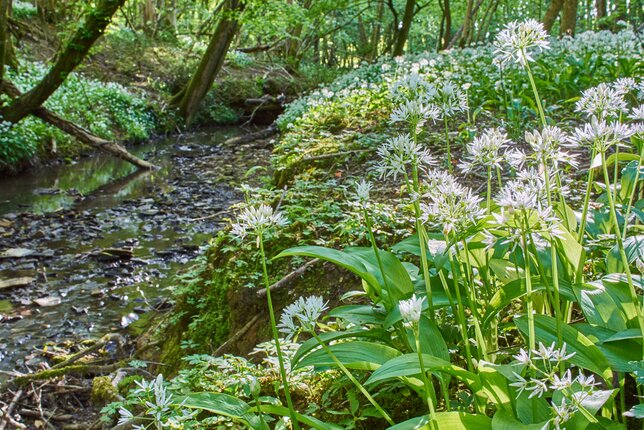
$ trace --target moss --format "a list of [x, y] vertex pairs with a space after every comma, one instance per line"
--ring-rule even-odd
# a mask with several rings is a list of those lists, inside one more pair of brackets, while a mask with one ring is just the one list
[[92, 383], [91, 400], [94, 405], [101, 406], [117, 400], [118, 392], [116, 388], [112, 385], [111, 378], [107, 376], [101, 376], [93, 379]]

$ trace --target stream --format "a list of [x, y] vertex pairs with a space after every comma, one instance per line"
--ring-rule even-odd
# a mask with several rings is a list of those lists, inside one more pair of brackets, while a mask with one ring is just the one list
[[16, 176], [0, 179], [0, 371], [34, 369], [42, 358], [32, 352], [50, 343], [99, 337], [110, 332], [139, 333], [151, 313], [169, 307], [170, 290], [175, 284], [174, 274], [188, 267], [211, 237], [223, 226], [229, 216], [226, 209], [242, 197], [235, 188], [250, 167], [268, 165], [270, 150], [247, 146], [225, 147], [223, 141], [242, 132], [239, 128], [228, 128], [157, 140], [134, 148], [133, 152], [160, 165], [161, 170], [149, 172], [138, 171], [127, 163], [102, 154], [70, 164], [45, 167]]

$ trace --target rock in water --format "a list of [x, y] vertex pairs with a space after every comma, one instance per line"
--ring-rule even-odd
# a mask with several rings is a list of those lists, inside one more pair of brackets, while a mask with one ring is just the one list
[[61, 297], [55, 296], [50, 296], [41, 298], [34, 300], [34, 303], [42, 307], [50, 307], [59, 305], [62, 301]]
[[36, 253], [34, 252], [36, 251], [24, 248], [12, 248], [7, 250], [0, 254], [0, 259], [13, 258], [20, 258], [28, 256], [29, 256]]
[[33, 282], [36, 278], [28, 277], [18, 277], [20, 278], [15, 278], [4, 280], [0, 280], [0, 290], [16, 287], [21, 287], [26, 286]]

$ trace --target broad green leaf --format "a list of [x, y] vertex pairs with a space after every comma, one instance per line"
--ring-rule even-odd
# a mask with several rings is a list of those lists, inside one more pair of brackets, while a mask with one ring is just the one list
[[[638, 259], [644, 259], [644, 235], [628, 237], [624, 242], [624, 249], [629, 265], [636, 261]], [[624, 268], [622, 262], [618, 245], [615, 245], [609, 252], [606, 257], [606, 267], [607, 273], [624, 273]]]
[[620, 181], [621, 185], [620, 192], [620, 197], [622, 201], [626, 201], [630, 196], [634, 189], [636, 185], [636, 178], [638, 182], [644, 180], [644, 166], [640, 166], [639, 160], [635, 161], [632, 161], [629, 163], [622, 169]]
[[[387, 339], [389, 335], [384, 329], [377, 329], [365, 330], [361, 326], [344, 331], [325, 332], [318, 335], [326, 345], [333, 341], [341, 339], [354, 338], [368, 338], [382, 340]], [[291, 365], [295, 367], [301, 358], [313, 350], [319, 348], [320, 346], [318, 342], [314, 337], [305, 341], [300, 347], [291, 360]]]
[[609, 329], [601, 326], [594, 326], [587, 324], [578, 324], [574, 326], [591, 341], [593, 342], [606, 358], [612, 369], [622, 372], [629, 372], [631, 368], [630, 362], [638, 360], [642, 358], [641, 333], [639, 329], [630, 329], [618, 332]]
[[[485, 315], [483, 318], [482, 325], [485, 326], [490, 323], [493, 318], [501, 311], [507, 307], [512, 301], [524, 296], [526, 294], [525, 279], [517, 279], [502, 286], [498, 289], [490, 300], [486, 309]], [[572, 291], [570, 284], [561, 278], [559, 284], [560, 293], [562, 297], [570, 301], [575, 301], [575, 297]], [[534, 292], [538, 291], [542, 291], [546, 289], [540, 277], [532, 277], [532, 288]], [[547, 280], [551, 282], [550, 289], [552, 289], [552, 279]]]
[[246, 424], [254, 430], [265, 430], [261, 423], [256, 417], [248, 404], [239, 398], [223, 393], [197, 392], [199, 393], [191, 393], [187, 395], [174, 397], [174, 404], [186, 408], [204, 410], [219, 415], [225, 416], [242, 422]]
[[504, 410], [508, 413], [514, 413], [513, 409], [514, 403], [513, 393], [508, 384], [508, 377], [507, 373], [511, 373], [511, 366], [507, 365], [498, 365], [491, 363], [481, 361], [479, 367], [479, 376], [482, 388], [481, 392], [487, 397], [488, 402], [492, 403], [500, 410]]
[[575, 271], [582, 265], [585, 263], [585, 251], [583, 247], [571, 233], [567, 231], [565, 231], [558, 235], [555, 239], [559, 253], [560, 258], [566, 259]]
[[623, 330], [627, 328], [627, 318], [619, 304], [615, 302], [614, 296], [610, 294], [601, 282], [596, 282], [582, 285], [574, 285], [573, 289], [578, 299], [578, 302], [585, 317], [589, 324], [610, 327], [616, 330]]
[[492, 430], [548, 430], [550, 426], [550, 420], [535, 424], [525, 424], [521, 422], [515, 418], [511, 415], [503, 411], [499, 411], [494, 414], [492, 421]]
[[[612, 379], [612, 372], [609, 364], [606, 358], [593, 342], [571, 325], [564, 324], [562, 328], [563, 332], [563, 340], [566, 344], [568, 353], [574, 352], [575, 354], [569, 361], [578, 366], [600, 375], [608, 382]], [[557, 342], [556, 320], [552, 317], [541, 315], [535, 315], [535, 328], [537, 341], [549, 345]], [[528, 332], [528, 319], [524, 316], [514, 318], [515, 323], [521, 332], [526, 336]]]
[[[338, 360], [345, 366], [350, 369], [363, 370], [375, 370], [390, 359], [400, 355], [399, 351], [391, 347], [373, 342], [355, 341], [347, 342], [330, 345], [329, 348]], [[299, 368], [308, 366], [321, 367], [336, 367], [334, 360], [327, 353], [324, 349], [318, 349], [307, 355], [299, 361], [296, 367]]]
[[[492, 430], [492, 419], [484, 415], [477, 415], [460, 412], [440, 412], [435, 414], [434, 420], [439, 430]], [[429, 425], [427, 415], [408, 420], [391, 427], [387, 430], [435, 430], [435, 427]]]
[[[423, 315], [420, 320], [420, 327], [419, 331], [420, 335], [420, 348], [423, 353], [435, 356], [449, 362], [450, 358], [447, 345], [440, 330], [438, 328], [435, 323], [425, 316]], [[415, 351], [415, 339], [412, 330], [408, 330], [409, 341]]]
[[322, 259], [330, 262], [346, 269], [353, 273], [367, 283], [368, 286], [379, 296], [381, 293], [381, 286], [377, 279], [367, 268], [364, 261], [356, 256], [351, 255], [342, 251], [318, 246], [301, 246], [288, 249], [282, 252], [274, 258], [282, 258], [292, 256], [303, 256]]
[[[388, 361], [378, 368], [365, 383], [367, 385], [377, 384], [387, 380], [402, 377], [408, 377], [420, 375], [421, 371], [417, 353], [411, 353], [396, 357]], [[443, 372], [453, 376], [461, 381], [474, 391], [480, 390], [480, 382], [479, 377], [475, 374], [452, 364], [450, 362], [431, 355], [423, 354], [423, 363], [427, 371], [436, 372]]]
[[345, 305], [334, 308], [327, 314], [331, 317], [344, 319], [345, 321], [360, 325], [369, 324], [382, 325], [385, 321], [385, 317], [384, 308], [380, 307], [375, 307], [371, 305]]
[[385, 286], [388, 286], [392, 296], [390, 300], [394, 302], [404, 298], [413, 293], [414, 289], [410, 276], [406, 269], [394, 254], [380, 249], [378, 255], [385, 274], [385, 280], [383, 280], [382, 271], [379, 266], [377, 256], [372, 248], [346, 248], [344, 252], [363, 261], [364, 266], [378, 281], [380, 286], [386, 291]]

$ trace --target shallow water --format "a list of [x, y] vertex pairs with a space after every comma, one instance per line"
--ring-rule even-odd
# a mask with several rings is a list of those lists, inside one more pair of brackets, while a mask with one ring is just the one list
[[[138, 147], [135, 152], [163, 167], [155, 172], [137, 172], [133, 166], [105, 155], [84, 159], [72, 165], [52, 166], [14, 177], [0, 179], [0, 254], [9, 249], [23, 248], [33, 253], [19, 258], [0, 258], [0, 281], [25, 277], [35, 279], [29, 285], [0, 289], [0, 370], [22, 369], [37, 366], [39, 359], [29, 355], [35, 348], [42, 348], [46, 343], [100, 336], [109, 332], [121, 331], [125, 333], [136, 331], [150, 313], [166, 308], [171, 289], [176, 283], [173, 275], [185, 269], [199, 253], [202, 246], [220, 229], [228, 215], [224, 211], [240, 197], [233, 187], [250, 167], [266, 164], [270, 155], [267, 150], [224, 147], [221, 142], [241, 132], [237, 129], [226, 129], [157, 141]], [[116, 248], [123, 256], [105, 255], [105, 249]]]

